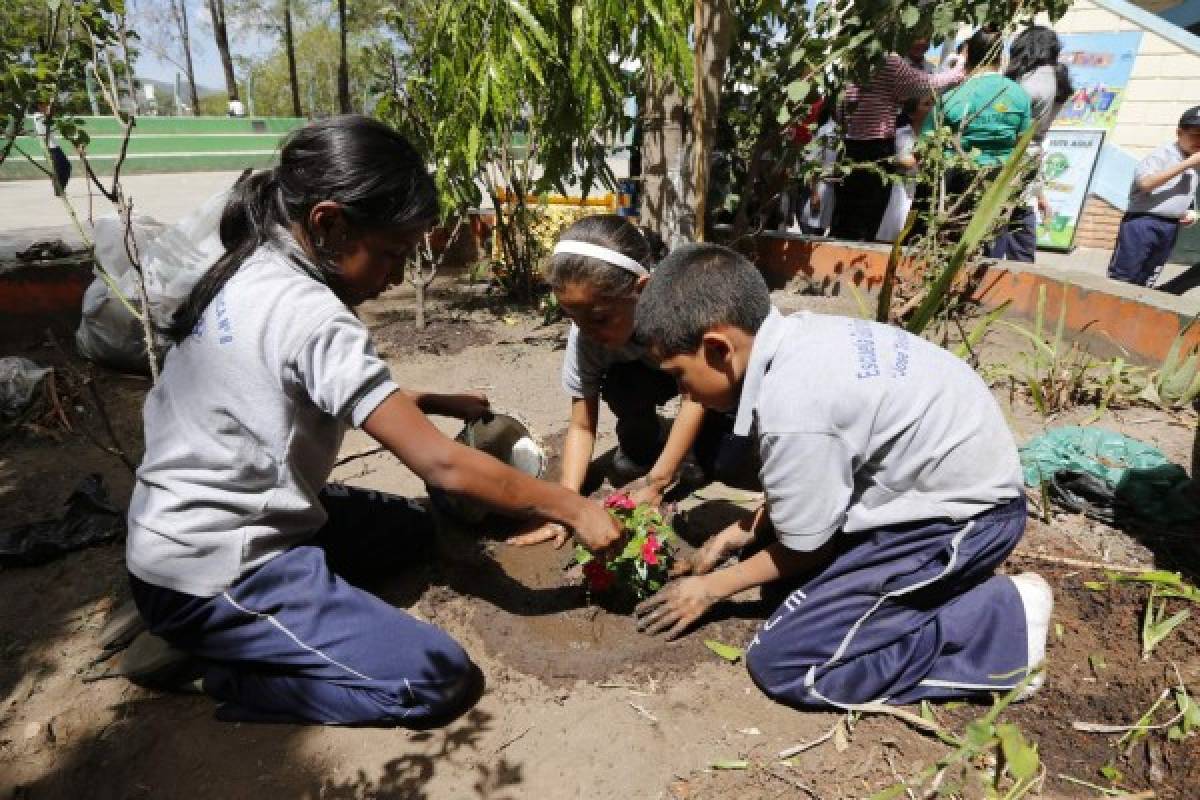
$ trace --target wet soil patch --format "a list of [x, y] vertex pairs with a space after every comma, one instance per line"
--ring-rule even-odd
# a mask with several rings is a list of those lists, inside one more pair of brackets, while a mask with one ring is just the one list
[[568, 547], [556, 551], [548, 544], [522, 548], [496, 543], [487, 544], [474, 568], [462, 563], [448, 567], [448, 584], [455, 588], [470, 586], [468, 592], [483, 602], [472, 602], [467, 620], [490, 653], [514, 669], [554, 685], [578, 681], [646, 680], [684, 672], [703, 660], [716, 658], [702, 643], [710, 638], [741, 646], [752, 636], [763, 612], [756, 602], [727, 603], [715, 609], [711, 620], [674, 643], [637, 632], [632, 616], [619, 607], [608, 608], [591, 598], [581, 585], [579, 570], [568, 568], [572, 557]]
[[381, 357], [392, 358], [419, 353], [438, 356], [455, 355], [468, 348], [490, 344], [495, 339], [491, 329], [470, 319], [437, 317], [428, 320], [424, 329], [418, 330], [410, 313], [393, 312], [383, 316], [377, 324], [371, 326], [371, 334]]

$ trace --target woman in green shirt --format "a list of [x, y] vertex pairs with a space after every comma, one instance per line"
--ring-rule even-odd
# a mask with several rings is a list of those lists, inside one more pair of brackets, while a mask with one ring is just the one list
[[[937, 124], [947, 125], [958, 132], [963, 151], [971, 155], [976, 166], [983, 169], [998, 168], [1006, 162], [1020, 137], [1031, 125], [1031, 102], [1028, 93], [1017, 83], [1001, 74], [999, 69], [1003, 46], [1001, 33], [980, 29], [966, 42], [966, 65], [972, 77], [960, 86], [945, 93], [940, 101], [940, 113], [931, 116], [926, 123], [926, 130]], [[952, 195], [963, 193], [970, 185], [975, 171], [961, 170], [947, 175], [947, 192]]]

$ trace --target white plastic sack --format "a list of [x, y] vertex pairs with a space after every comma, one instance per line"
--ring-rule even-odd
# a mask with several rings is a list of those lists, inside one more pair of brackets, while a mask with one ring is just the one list
[[8, 423], [20, 418], [33, 399], [33, 395], [42, 381], [53, 369], [41, 367], [27, 359], [19, 357], [0, 357], [0, 422]]
[[[227, 189], [211, 197], [196, 210], [173, 225], [167, 226], [147, 216], [135, 215], [132, 231], [143, 270], [152, 321], [157, 329], [168, 327], [175, 312], [204, 272], [225, 252], [219, 237], [219, 221], [229, 194]], [[97, 270], [95, 279], [85, 293], [82, 306], [82, 319], [76, 335], [77, 346], [82, 356], [122, 370], [144, 372], [148, 371], [142, 326]], [[95, 256], [97, 265], [106, 271], [122, 296], [135, 308], [140, 308], [136, 271], [131, 264], [126, 243], [126, 227], [117, 217], [98, 219], [95, 228]], [[161, 335], [155, 340], [161, 355], [169, 344]]]

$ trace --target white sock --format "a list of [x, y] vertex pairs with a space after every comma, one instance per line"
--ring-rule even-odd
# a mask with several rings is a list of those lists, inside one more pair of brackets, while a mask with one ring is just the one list
[[[1048, 583], [1038, 573], [1026, 572], [1010, 578], [1018, 592], [1024, 610], [1027, 632], [1027, 667], [1033, 669], [1044, 662], [1051, 615], [1053, 607], [1053, 593]], [[1030, 683], [1022, 698], [1026, 697], [1042, 685], [1044, 681], [1044, 672]]]

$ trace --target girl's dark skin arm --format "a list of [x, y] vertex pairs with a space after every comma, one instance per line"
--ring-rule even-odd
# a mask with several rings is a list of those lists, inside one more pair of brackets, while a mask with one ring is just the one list
[[501, 511], [524, 516], [541, 517], [561, 524], [572, 530], [583, 545], [593, 552], [604, 551], [616, 541], [620, 532], [616, 522], [605, 509], [562, 487], [535, 479], [481, 452], [458, 443], [443, 435], [427, 418], [419, 404], [426, 398], [399, 391], [391, 394], [365, 420], [363, 429], [383, 445], [427, 483], [443, 490], [471, 497]]

